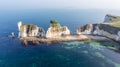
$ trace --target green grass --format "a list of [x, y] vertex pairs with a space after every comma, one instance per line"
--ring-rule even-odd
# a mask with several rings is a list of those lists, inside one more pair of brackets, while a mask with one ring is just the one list
[[120, 29], [120, 21], [115, 22], [107, 23], [109, 25], [115, 27], [119, 27]]
[[120, 16], [116, 16], [109, 14], [106, 15], [112, 17], [111, 20], [111, 22], [107, 23], [105, 24], [107, 24], [114, 27], [120, 27]]
[[24, 29], [31, 28], [33, 30], [37, 29], [37, 26], [32, 24], [24, 24], [21, 26], [21, 30], [24, 31]]
[[112, 14], [108, 14], [106, 15], [112, 17], [111, 19], [111, 23], [112, 22], [120, 21], [120, 16], [110, 15]]

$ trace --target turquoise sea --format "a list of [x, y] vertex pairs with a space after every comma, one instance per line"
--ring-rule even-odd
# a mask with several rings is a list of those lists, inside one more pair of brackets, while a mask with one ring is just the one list
[[[20, 41], [17, 38], [18, 31], [17, 24], [18, 21], [21, 21], [26, 24], [26, 23], [30, 23], [35, 24], [39, 26], [44, 28], [46, 31], [50, 25], [50, 20], [55, 19], [63, 26], [66, 25], [70, 29], [72, 34], [75, 34], [77, 28], [84, 25], [88, 23], [99, 23], [104, 21], [104, 18], [106, 14], [110, 13], [116, 15], [120, 15], [120, 11], [118, 10], [76, 10], [78, 9], [71, 10], [63, 9], [55, 10], [49, 9], [45, 10], [39, 10], [35, 9], [37, 10], [1, 10], [0, 15], [0, 67], [120, 67], [120, 53], [117, 51], [120, 49], [118, 45], [120, 45], [119, 43], [112, 42], [108, 42], [88, 41], [79, 41], [63, 42], [56, 44], [42, 44], [36, 45], [30, 44], [26, 46], [22, 45]], [[11, 32], [15, 32], [15, 37], [14, 39], [7, 37]], [[116, 45], [114, 46], [108, 46], [110, 45]]]

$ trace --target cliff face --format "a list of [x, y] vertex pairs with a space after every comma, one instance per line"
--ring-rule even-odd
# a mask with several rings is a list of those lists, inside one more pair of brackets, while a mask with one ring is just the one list
[[[100, 35], [105, 36], [112, 39], [117, 40], [115, 41], [120, 41], [120, 28], [115, 27], [105, 24], [92, 24], [90, 28], [89, 26], [89, 29], [87, 29], [84, 27], [86, 27], [86, 25], [81, 28], [83, 28], [85, 28], [84, 30], [81, 31], [81, 30], [82, 29], [80, 28], [77, 29], [77, 34], [87, 34]], [[86, 33], [86, 31], [89, 31], [89, 33]]]
[[100, 35], [105, 36], [109, 38], [113, 39], [117, 41], [120, 41], [120, 17], [119, 16], [107, 15], [106, 16], [104, 22], [111, 22], [109, 23], [94, 24], [88, 24], [84, 26], [77, 29], [77, 34], [89, 34]]
[[52, 20], [51, 23], [51, 24], [47, 31], [46, 36], [48, 38], [56, 38], [63, 35], [69, 35], [70, 34], [70, 30], [66, 27], [68, 26], [62, 26], [64, 27], [60, 26], [60, 25], [56, 20]]
[[43, 37], [45, 36], [45, 32], [43, 28], [37, 27], [36, 25], [30, 24], [22, 24], [22, 22], [18, 22], [19, 36], [20, 37], [28, 37], [32, 36]]
[[111, 22], [120, 21], [120, 16], [116, 16], [109, 14], [108, 13], [105, 17], [104, 22]]
[[86, 25], [79, 28], [78, 27], [77, 34], [91, 34], [91, 32], [93, 28], [92, 24], [86, 24]]

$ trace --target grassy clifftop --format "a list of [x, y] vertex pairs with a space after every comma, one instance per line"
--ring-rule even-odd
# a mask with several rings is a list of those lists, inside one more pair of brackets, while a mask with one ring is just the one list
[[120, 16], [110, 15], [112, 14], [107, 14], [106, 17], [110, 17], [109, 21], [110, 19], [110, 22], [109, 23], [105, 23], [105, 24], [115, 27], [119, 27], [120, 29]]
[[108, 14], [105, 16], [111, 18], [109, 20], [112, 22], [114, 22], [117, 21], [115, 22], [120, 21], [120, 16], [110, 15], [112, 14]]
[[115, 21], [117, 22], [113, 21], [115, 22], [107, 23], [107, 24], [114, 27], [119, 27], [120, 29], [120, 21]]

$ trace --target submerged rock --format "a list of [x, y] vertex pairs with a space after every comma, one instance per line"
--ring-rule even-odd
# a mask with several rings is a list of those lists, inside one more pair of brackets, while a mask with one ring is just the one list
[[15, 33], [13, 32], [9, 35], [7, 35], [7, 37], [14, 38], [15, 37]]
[[21, 20], [20, 22], [18, 22], [19, 36], [20, 37], [26, 37], [33, 36], [44, 37], [45, 36], [45, 32], [44, 29], [32, 24], [22, 24]]
[[48, 38], [54, 38], [64, 35], [70, 35], [70, 31], [67, 26], [62, 26], [64, 27], [60, 26], [60, 24], [55, 20], [53, 20], [50, 22], [51, 24], [47, 31], [46, 36]]

